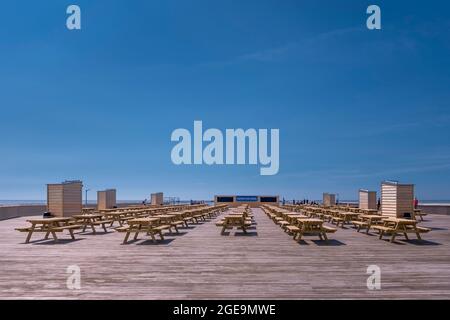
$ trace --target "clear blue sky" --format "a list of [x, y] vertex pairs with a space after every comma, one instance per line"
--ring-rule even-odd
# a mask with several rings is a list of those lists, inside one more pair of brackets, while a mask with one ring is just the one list
[[[418, 199], [450, 199], [450, 3], [446, 1], [270, 1], [266, 0], [244, 1], [94, 1], [80, 0], [37, 1], [7, 0], [0, 5], [0, 199], [45, 199], [45, 183], [79, 178], [92, 190], [116, 187], [119, 199], [145, 199], [151, 192], [164, 191], [166, 196], [199, 199], [211, 198], [215, 194], [279, 194], [289, 199], [306, 197], [319, 199], [323, 191], [339, 193], [341, 199], [356, 199], [359, 187], [378, 190], [381, 180], [390, 179], [416, 184]], [[202, 120], [206, 128], [280, 128], [280, 172], [274, 176], [260, 176], [257, 166], [174, 166], [170, 160], [171, 132], [177, 128], [192, 128], [193, 120]], [[70, 31], [65, 28], [66, 8], [71, 3], [80, 5], [82, 12], [82, 31]], [[377, 3], [382, 9], [382, 31], [369, 31], [366, 27], [366, 7]]]

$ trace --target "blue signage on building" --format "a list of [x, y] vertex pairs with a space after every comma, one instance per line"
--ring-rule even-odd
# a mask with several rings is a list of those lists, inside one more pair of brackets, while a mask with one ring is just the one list
[[236, 196], [236, 202], [257, 202], [258, 200], [258, 196]]

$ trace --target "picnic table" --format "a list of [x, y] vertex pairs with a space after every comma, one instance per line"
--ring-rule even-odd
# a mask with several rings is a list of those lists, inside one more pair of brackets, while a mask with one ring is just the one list
[[359, 220], [353, 220], [352, 222], [357, 228], [358, 233], [362, 228], [366, 228], [366, 233], [368, 234], [372, 226], [378, 224], [386, 218], [379, 215], [359, 215]]
[[248, 222], [245, 217], [244, 214], [229, 214], [223, 218], [221, 234], [225, 234], [224, 233], [226, 229], [231, 229], [234, 227], [241, 228], [245, 234], [246, 232], [247, 234], [247, 229], [251, 224], [251, 222]]
[[347, 223], [352, 223], [353, 220], [358, 218], [361, 215], [358, 213], [352, 212], [348, 212], [338, 211], [335, 215], [341, 219], [337, 221], [337, 225], [338, 227], [340, 222], [342, 226]]
[[311, 218], [297, 218], [298, 226], [298, 230], [291, 231], [294, 235], [294, 241], [297, 236], [297, 241], [301, 242], [300, 241], [304, 235], [309, 234], [315, 234], [319, 236], [320, 240], [328, 240], [326, 233], [331, 233], [336, 231], [336, 229], [324, 226], [323, 223], [325, 222], [321, 219]]
[[83, 226], [82, 232], [85, 232], [86, 229], [89, 225], [95, 235], [96, 231], [95, 226], [102, 226], [103, 229], [106, 234], [107, 230], [105, 224], [111, 224], [112, 220], [105, 220], [103, 215], [101, 214], [82, 214], [80, 215], [73, 215], [72, 217], [76, 222], [78, 224]]
[[135, 232], [134, 240], [137, 240], [139, 233], [144, 232], [148, 235], [151, 235], [152, 241], [156, 243], [155, 235], [158, 234], [163, 241], [164, 237], [162, 231], [169, 228], [171, 226], [160, 224], [160, 219], [155, 217], [148, 217], [146, 218], [138, 218], [132, 219], [127, 221], [128, 225], [129, 226], [125, 226], [116, 228], [116, 231], [121, 232], [126, 232], [126, 234], [123, 243], [126, 244], [131, 233]]
[[57, 243], [58, 239], [55, 232], [61, 232], [65, 230], [68, 230], [72, 239], [75, 239], [74, 235], [73, 230], [82, 227], [79, 225], [69, 224], [71, 218], [56, 217], [54, 218], [50, 218], [30, 219], [26, 221], [32, 225], [24, 228], [16, 228], [17, 231], [24, 232], [28, 232], [25, 243], [29, 243], [31, 237], [34, 232], [45, 232], [45, 236], [44, 238], [46, 241], [51, 233], [54, 241]]
[[419, 217], [421, 221], [424, 221], [423, 216], [427, 215], [427, 214], [422, 212], [421, 209], [414, 209], [414, 218], [415, 218]]
[[360, 209], [358, 210], [364, 214], [371, 215], [376, 215], [378, 214], [378, 210], [376, 209]]
[[307, 216], [303, 214], [299, 213], [287, 213], [289, 214], [285, 214], [284, 216], [288, 223], [289, 222], [290, 224], [294, 224], [296, 220], [296, 219], [301, 218], [307, 218]]
[[183, 226], [184, 222], [184, 221], [177, 218], [179, 217], [174, 215], [168, 214], [161, 214], [163, 215], [158, 215], [153, 217], [160, 219], [160, 223], [171, 226], [168, 229], [171, 234], [172, 232], [171, 228], [173, 227], [175, 229], [176, 233], [179, 233], [178, 226]]
[[373, 226], [374, 229], [379, 231], [379, 239], [383, 239], [382, 238], [384, 234], [390, 234], [391, 236], [390, 242], [394, 242], [395, 238], [398, 234], [403, 234], [407, 241], [409, 239], [407, 233], [415, 233], [418, 240], [422, 240], [421, 239], [420, 233], [430, 232], [430, 229], [421, 227], [416, 227], [418, 222], [414, 219], [410, 219], [398, 218], [391, 217], [384, 220], [384, 225]]
[[123, 226], [123, 223], [130, 219], [132, 219], [134, 215], [133, 212], [125, 212], [121, 211], [123, 212], [105, 212], [104, 215], [105, 218], [111, 221], [110, 226], [110, 227], [114, 225], [115, 222], [118, 222], [119, 226]]

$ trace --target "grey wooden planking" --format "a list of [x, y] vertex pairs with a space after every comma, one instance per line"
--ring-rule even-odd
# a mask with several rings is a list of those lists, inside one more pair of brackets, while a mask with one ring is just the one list
[[[26, 217], [0, 221], [0, 299], [136, 299], [308, 299], [409, 298], [450, 298], [450, 216], [429, 216], [421, 225], [437, 228], [424, 236], [425, 241], [421, 243], [399, 241], [393, 244], [351, 229], [339, 229], [337, 233], [330, 235], [331, 240], [329, 245], [316, 241], [317, 237], [306, 237], [305, 242], [298, 244], [277, 226], [259, 209], [253, 209], [257, 226], [248, 237], [234, 230], [227, 236], [220, 236], [220, 229], [211, 221], [198, 225], [179, 236], [167, 236], [167, 243], [155, 245], [145, 239], [126, 245], [121, 244], [124, 235], [114, 232], [106, 234], [77, 234], [78, 241], [62, 241], [58, 244], [48, 241], [38, 241], [27, 245], [23, 244], [26, 234], [15, 231], [14, 227], [25, 226]], [[373, 264], [381, 268], [382, 290], [369, 291], [366, 286], [366, 267]], [[66, 268], [70, 265], [78, 265], [81, 269], [81, 290], [69, 290], [66, 286]], [[39, 239], [43, 234], [35, 234], [32, 239]], [[59, 238], [70, 239], [65, 233]]]

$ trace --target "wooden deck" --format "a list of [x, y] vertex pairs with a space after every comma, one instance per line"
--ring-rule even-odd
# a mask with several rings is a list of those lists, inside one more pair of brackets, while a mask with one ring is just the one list
[[[258, 209], [253, 212], [258, 226], [248, 235], [233, 231], [227, 236], [220, 236], [220, 229], [211, 221], [183, 230], [185, 234], [177, 236], [168, 236], [164, 244], [155, 245], [150, 241], [142, 240], [126, 245], [121, 244], [124, 235], [114, 232], [103, 234], [77, 234], [78, 241], [63, 241], [55, 245], [52, 241], [39, 241], [24, 245], [25, 235], [13, 229], [25, 225], [26, 218], [22, 218], [0, 221], [0, 299], [136, 299], [233, 299], [376, 298], [422, 298], [427, 299], [450, 298], [450, 216], [429, 216], [421, 225], [432, 227], [433, 231], [423, 236], [426, 240], [421, 243], [416, 241], [391, 243], [378, 240], [376, 236], [340, 228], [328, 245], [308, 236], [301, 244], [295, 242]], [[377, 264], [381, 269], [382, 289], [370, 292], [366, 287], [367, 265]], [[70, 265], [78, 265], [81, 269], [81, 290], [68, 290], [66, 286], [66, 268]], [[34, 239], [38, 239], [43, 234], [36, 234]]]

